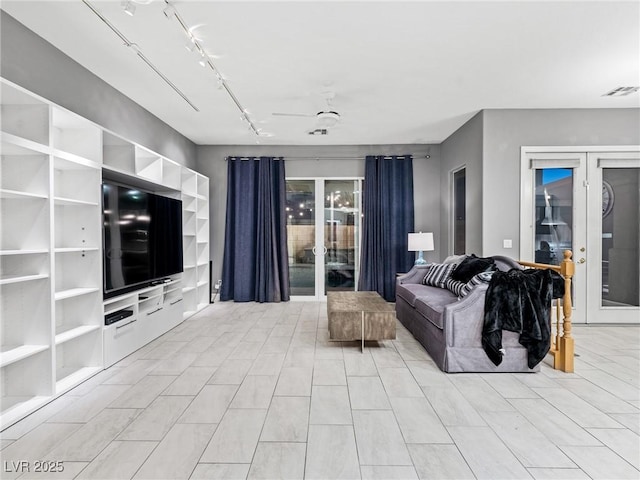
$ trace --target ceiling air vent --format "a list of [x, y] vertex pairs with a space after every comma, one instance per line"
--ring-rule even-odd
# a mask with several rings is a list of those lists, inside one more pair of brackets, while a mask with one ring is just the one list
[[626, 96], [633, 93], [637, 92], [640, 88], [640, 87], [636, 86], [629, 86], [627, 87], [618, 87], [604, 94], [603, 96], [614, 97]]
[[328, 129], [319, 128], [308, 132], [309, 135], [327, 135], [328, 133]]

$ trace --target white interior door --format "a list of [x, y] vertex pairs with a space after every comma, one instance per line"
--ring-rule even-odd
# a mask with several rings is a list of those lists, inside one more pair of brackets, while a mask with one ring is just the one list
[[571, 249], [576, 266], [573, 282], [573, 323], [640, 323], [639, 291], [640, 267], [639, 253], [640, 237], [639, 217], [640, 157], [638, 150], [622, 152], [602, 151], [583, 152], [551, 151], [539, 147], [531, 149], [523, 149], [522, 160], [521, 246], [521, 259], [540, 263], [559, 264], [565, 249]]

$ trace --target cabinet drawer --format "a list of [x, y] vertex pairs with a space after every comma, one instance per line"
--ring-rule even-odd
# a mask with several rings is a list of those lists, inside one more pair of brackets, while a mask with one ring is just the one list
[[182, 297], [172, 299], [168, 304], [167, 307], [168, 314], [167, 312], [168, 321], [167, 330], [169, 330], [180, 324], [183, 320], [184, 302]]
[[118, 361], [132, 353], [140, 347], [140, 334], [139, 325], [136, 317], [130, 317], [122, 321], [105, 327], [103, 331], [104, 347], [104, 359], [105, 367], [111, 366]]

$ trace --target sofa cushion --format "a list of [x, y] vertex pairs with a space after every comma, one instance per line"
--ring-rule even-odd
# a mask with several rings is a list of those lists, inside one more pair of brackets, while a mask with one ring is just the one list
[[464, 254], [460, 254], [462, 255], [453, 255], [446, 257], [444, 261], [441, 263], [446, 264], [454, 264], [458, 265], [459, 264], [468, 256]]
[[450, 275], [456, 268], [456, 264], [432, 264], [428, 270], [424, 278], [422, 283], [425, 285], [443, 288], [445, 288], [446, 282]]
[[437, 289], [436, 287], [430, 287], [420, 284], [405, 283], [397, 285], [396, 290], [396, 296], [400, 297], [413, 307], [415, 307], [415, 300], [417, 296], [425, 295], [426, 290]]
[[429, 288], [428, 294], [426, 291], [424, 295], [418, 296], [415, 300], [415, 309], [430, 321], [430, 322], [441, 330], [443, 329], [443, 321], [442, 314], [445, 307], [451, 303], [457, 301], [457, 296], [448, 290], [443, 288], [429, 287], [425, 287], [423, 288]]
[[470, 281], [472, 277], [479, 273], [495, 269], [495, 263], [493, 258], [489, 257], [483, 258], [477, 257], [473, 254], [463, 260], [455, 269], [451, 275], [452, 279], [466, 283]]

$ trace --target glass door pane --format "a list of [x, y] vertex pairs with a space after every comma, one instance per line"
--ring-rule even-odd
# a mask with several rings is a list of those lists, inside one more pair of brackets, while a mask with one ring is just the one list
[[640, 232], [639, 228], [640, 212], [640, 168], [602, 168], [602, 213], [601, 242], [601, 306], [606, 307], [627, 307], [640, 306]]
[[572, 250], [573, 240], [572, 226], [573, 222], [573, 168], [543, 168], [535, 170], [535, 223], [534, 232], [535, 262], [544, 264], [559, 265], [563, 258], [563, 251], [567, 249]]
[[324, 258], [325, 276], [324, 274], [325, 293], [331, 291], [356, 291], [358, 270], [360, 235], [360, 220], [361, 192], [359, 186], [360, 180], [325, 180], [324, 185], [324, 248], [326, 249]]
[[315, 245], [316, 226], [315, 217], [315, 180], [287, 180], [286, 206], [287, 222], [287, 237], [289, 260], [291, 296], [316, 296], [315, 254], [316, 250]]

